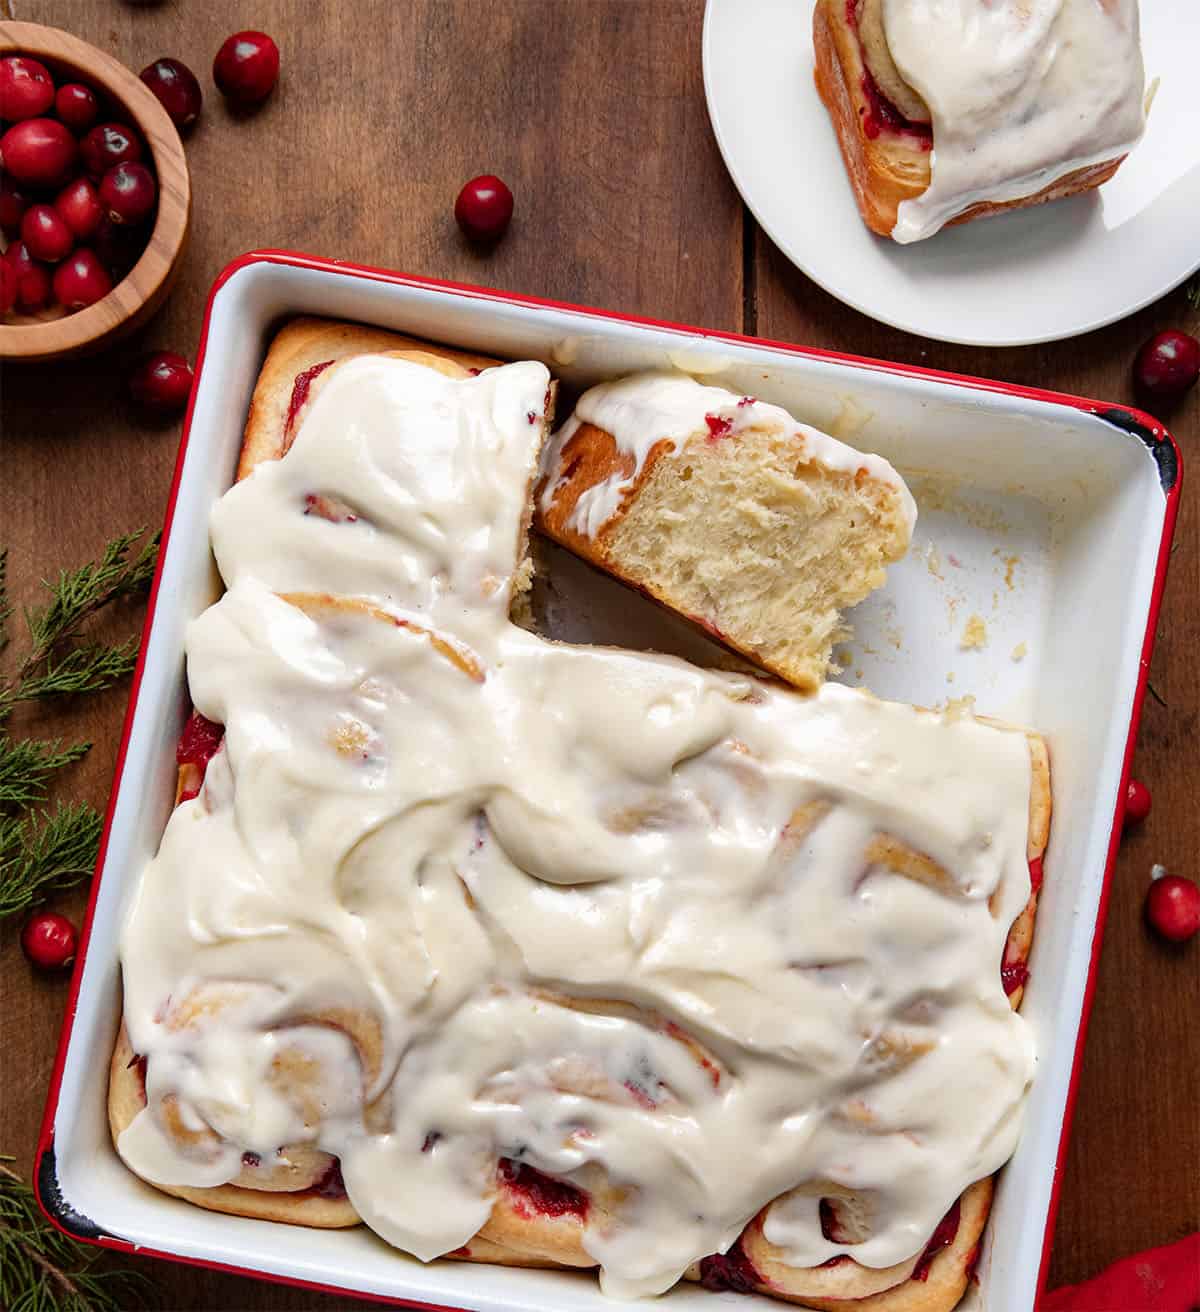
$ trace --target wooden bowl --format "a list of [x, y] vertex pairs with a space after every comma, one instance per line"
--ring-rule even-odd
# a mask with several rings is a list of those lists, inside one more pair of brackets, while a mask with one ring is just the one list
[[150, 151], [157, 176], [158, 202], [154, 225], [145, 248], [133, 269], [101, 301], [72, 314], [56, 309], [0, 324], [0, 360], [29, 361], [56, 359], [95, 350], [112, 337], [132, 330], [159, 308], [178, 272], [188, 233], [190, 217], [190, 181], [182, 142], [164, 107], [140, 79], [111, 56], [67, 32], [34, 23], [0, 21], [0, 54], [25, 53], [47, 64], [58, 83], [65, 77], [88, 84], [114, 104], [142, 137]]

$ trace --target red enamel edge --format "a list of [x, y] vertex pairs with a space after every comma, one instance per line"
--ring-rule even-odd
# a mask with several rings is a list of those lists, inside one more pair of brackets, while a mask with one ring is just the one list
[[1177, 473], [1173, 487], [1168, 491], [1154, 579], [1119, 784], [1093, 936], [1092, 948], [1077, 1034], [1044, 1233], [1041, 1259], [1035, 1293], [1035, 1307], [1045, 1294], [1070, 1135], [1079, 1088], [1086, 1035], [1097, 983], [1100, 953], [1106, 921], [1117, 854], [1121, 838], [1124, 806], [1147, 684], [1157, 622], [1164, 592], [1184, 470], [1174, 438], [1161, 424], [1141, 412], [1131, 411], [1135, 418], [1170, 441], [1177, 455]]
[[[563, 311], [588, 317], [774, 350], [788, 355], [838, 363], [895, 376], [947, 382], [983, 391], [1058, 404], [1090, 413], [1112, 408], [1096, 401], [1067, 394], [793, 344], [725, 331], [713, 330], [526, 295], [403, 273], [284, 250], [262, 249], [238, 257], [218, 275], [207, 298], [195, 366], [195, 381], [186, 414], [164, 520], [159, 554], [121, 736], [95, 871], [103, 870], [143, 674], [145, 655], [157, 608], [161, 575], [167, 553], [205, 356], [215, 295], [241, 270], [261, 263], [301, 268], [434, 291], [446, 291], [484, 301]], [[1085, 1038], [1096, 985], [1098, 963], [1119, 840], [1123, 804], [1145, 693], [1156, 625], [1163, 595], [1183, 473], [1182, 459], [1172, 434], [1160, 423], [1142, 411], [1116, 405], [1174, 449], [1177, 473], [1173, 486], [1164, 492], [1166, 505], [1128, 735], [1106, 861], [1044, 1235], [1037, 1291], [1040, 1300], [1048, 1268], [1071, 1124], [1077, 1097]], [[145, 1247], [112, 1236], [81, 1237], [68, 1229], [40, 1196], [41, 1158], [52, 1146], [63, 1071], [75, 1019], [78, 996], [101, 880], [95, 876], [83, 922], [35, 1157], [35, 1195], [42, 1214], [58, 1231], [78, 1242], [292, 1286], [432, 1312], [467, 1312], [459, 1306], [423, 1303]]]

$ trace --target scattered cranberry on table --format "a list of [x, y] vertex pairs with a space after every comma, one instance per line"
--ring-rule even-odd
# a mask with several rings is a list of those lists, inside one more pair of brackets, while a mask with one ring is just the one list
[[45, 970], [61, 970], [70, 964], [75, 957], [77, 945], [77, 932], [72, 923], [62, 914], [43, 911], [34, 914], [26, 923], [21, 934], [21, 946], [27, 958], [33, 965]]
[[142, 157], [142, 147], [139, 139], [132, 129], [123, 124], [110, 122], [92, 128], [80, 141], [80, 152], [85, 170], [95, 178], [99, 178], [109, 169], [121, 163], [139, 161]]
[[484, 243], [496, 242], [504, 235], [512, 218], [514, 203], [511, 191], [501, 179], [493, 175], [481, 175], [466, 183], [458, 195], [454, 209], [456, 221], [467, 237], [474, 241]]
[[134, 401], [148, 412], [156, 416], [165, 416], [181, 410], [187, 403], [193, 385], [193, 371], [186, 358], [174, 352], [160, 351], [149, 353], [137, 362], [129, 378], [129, 390]]
[[77, 248], [55, 270], [52, 281], [52, 288], [55, 299], [68, 310], [78, 310], [88, 307], [103, 298], [112, 288], [112, 278], [93, 250], [86, 248]]
[[162, 104], [177, 129], [183, 131], [195, 123], [201, 111], [203, 98], [199, 82], [187, 65], [174, 58], [165, 57], [156, 60], [140, 72], [140, 77]]
[[1152, 880], [1145, 902], [1145, 913], [1148, 923], [1158, 934], [1172, 942], [1184, 942], [1200, 931], [1200, 886], [1183, 876], [1163, 875]]
[[220, 47], [213, 64], [213, 79], [221, 93], [234, 104], [248, 106], [259, 104], [270, 95], [277, 82], [280, 64], [280, 51], [271, 37], [259, 31], [248, 30], [232, 34]]
[[60, 120], [77, 135], [84, 133], [94, 124], [99, 115], [100, 108], [98, 98], [90, 88], [81, 83], [66, 83], [58, 88], [54, 98], [55, 110]]
[[96, 189], [86, 177], [78, 177], [59, 193], [54, 202], [54, 208], [62, 218], [77, 240], [87, 239], [95, 232], [104, 216], [104, 210]]
[[65, 181], [78, 156], [78, 148], [74, 137], [62, 123], [48, 118], [32, 118], [15, 123], [0, 138], [0, 170], [5, 171], [17, 182], [36, 187], [55, 186]]
[[106, 172], [99, 186], [99, 199], [114, 224], [138, 224], [150, 214], [156, 202], [157, 190], [152, 173], [143, 165], [136, 162], [126, 162], [118, 165]]
[[27, 56], [11, 55], [0, 60], [0, 118], [13, 122], [45, 115], [55, 101], [55, 87], [49, 72], [41, 62]]
[[1195, 384], [1200, 374], [1200, 340], [1177, 330], [1167, 330], [1154, 335], [1139, 350], [1134, 362], [1134, 379], [1136, 391], [1149, 400], [1170, 403], [1177, 401]]
[[1126, 800], [1123, 818], [1123, 828], [1139, 824], [1145, 820], [1151, 811], [1152, 803], [1151, 793], [1146, 784], [1139, 780], [1131, 778], [1128, 782], [1126, 790]]

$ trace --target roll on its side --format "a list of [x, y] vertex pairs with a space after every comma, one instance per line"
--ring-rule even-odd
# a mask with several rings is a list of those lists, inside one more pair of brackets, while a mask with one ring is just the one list
[[698, 624], [717, 639], [804, 691], [816, 690], [826, 677], [835, 643], [845, 633], [841, 613], [885, 582], [886, 566], [906, 553], [915, 519], [915, 505], [901, 478], [883, 458], [862, 453], [796, 420], [781, 408], [672, 373], [645, 373], [590, 388], [544, 452], [534, 523], [549, 537]]

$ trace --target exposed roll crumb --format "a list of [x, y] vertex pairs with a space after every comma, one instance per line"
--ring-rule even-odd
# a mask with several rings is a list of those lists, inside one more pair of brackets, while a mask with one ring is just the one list
[[986, 623], [982, 617], [977, 614], [972, 614], [967, 621], [960, 639], [959, 647], [964, 650], [981, 649], [987, 645], [988, 636]]
[[1019, 662], [1023, 660], [1027, 654], [1027, 644], [1024, 642], [1020, 642], [1012, 649], [1011, 658], [1014, 662]]

